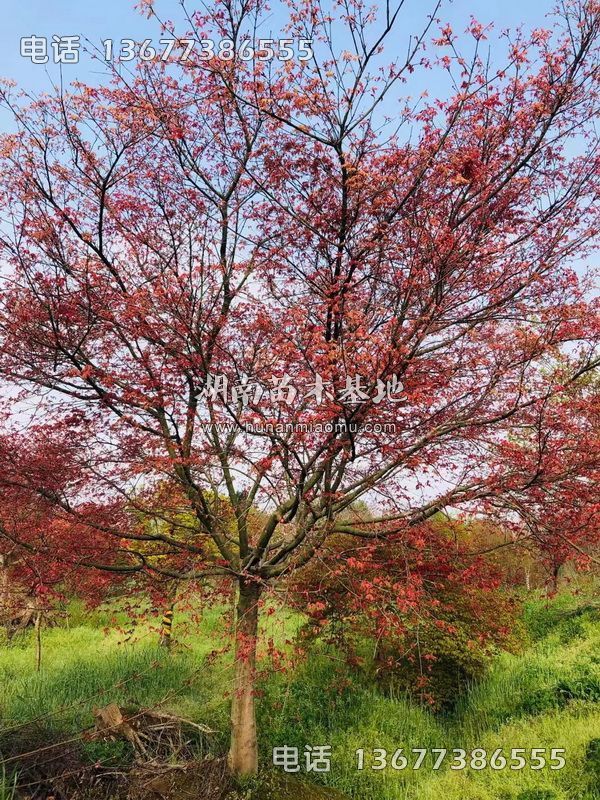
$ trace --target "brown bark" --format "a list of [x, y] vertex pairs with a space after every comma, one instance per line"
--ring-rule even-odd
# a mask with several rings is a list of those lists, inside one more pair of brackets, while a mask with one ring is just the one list
[[554, 565], [552, 573], [552, 589], [553, 593], [557, 593], [559, 588], [560, 571], [561, 571], [562, 564], [559, 563]]
[[161, 631], [159, 645], [167, 649], [170, 649], [172, 640], [172, 628], [174, 612], [174, 602], [164, 611], [161, 626]]
[[177, 597], [176, 599], [177, 587], [175, 587], [170, 593], [168, 604], [164, 610], [161, 624], [160, 645], [161, 646], [167, 649], [171, 649], [172, 639], [172, 632], [174, 613]]
[[9, 566], [8, 561], [8, 556], [0, 554], [0, 621], [5, 621], [9, 615], [8, 611], [9, 589], [9, 579], [8, 570]]
[[170, 587], [167, 596], [161, 624], [161, 629], [159, 645], [170, 650], [172, 642], [172, 630], [175, 606], [177, 602], [178, 586], [177, 582], [173, 582]]
[[41, 671], [42, 655], [42, 620], [43, 616], [42, 611], [38, 611], [35, 618], [34, 626], [36, 637], [36, 671]]
[[232, 729], [228, 765], [234, 775], [240, 777], [257, 774], [258, 769], [258, 749], [255, 707], [256, 661], [258, 625], [258, 606], [260, 595], [260, 588], [258, 584], [244, 581], [240, 581], [238, 593], [237, 614], [235, 637], [235, 662], [234, 683], [231, 714]]

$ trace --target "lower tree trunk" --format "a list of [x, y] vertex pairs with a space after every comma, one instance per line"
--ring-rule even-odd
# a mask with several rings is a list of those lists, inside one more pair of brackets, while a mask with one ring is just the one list
[[3, 622], [9, 618], [9, 586], [8, 563], [8, 557], [0, 553], [0, 621]]
[[172, 641], [172, 631], [175, 606], [177, 601], [178, 584], [173, 581], [167, 594], [167, 602], [166, 602], [161, 623], [160, 646], [170, 649]]
[[552, 575], [552, 589], [553, 593], [557, 593], [559, 588], [559, 581], [562, 564], [555, 564], [553, 568]]
[[228, 764], [231, 771], [237, 777], [255, 775], [258, 770], [258, 750], [255, 705], [256, 661], [258, 625], [258, 607], [261, 589], [258, 584], [240, 580], [238, 593], [237, 614], [235, 637], [235, 668], [231, 715], [232, 730]]
[[34, 626], [36, 637], [36, 671], [41, 671], [42, 655], [42, 628], [43, 614], [41, 610], [36, 613]]
[[174, 611], [174, 603], [172, 603], [170, 607], [166, 608], [163, 614], [161, 625], [160, 646], [170, 650], [172, 639], [172, 630]]

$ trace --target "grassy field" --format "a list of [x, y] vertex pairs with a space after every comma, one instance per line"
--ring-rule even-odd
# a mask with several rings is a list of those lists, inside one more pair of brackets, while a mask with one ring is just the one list
[[[600, 798], [600, 619], [596, 610], [584, 608], [590, 600], [563, 594], [549, 603], [542, 599], [529, 601], [524, 609], [529, 641], [519, 655], [501, 654], [486, 677], [461, 699], [452, 713], [437, 716], [410, 699], [383, 692], [346, 668], [327, 651], [316, 651], [291, 671], [271, 672], [264, 679], [258, 713], [265, 767], [274, 746], [332, 745], [333, 753], [332, 772], [315, 777], [346, 795], [361, 800], [593, 800]], [[156, 633], [141, 628], [134, 643], [122, 644], [123, 634], [114, 629], [111, 614], [85, 614], [79, 606], [71, 609], [69, 626], [44, 631], [41, 671], [36, 672], [33, 636], [26, 633], [9, 645], [0, 645], [0, 749], [5, 755], [73, 737], [92, 724], [91, 708], [114, 702], [123, 705], [160, 706], [215, 729], [208, 748], [220, 754], [227, 746], [228, 713], [226, 696], [231, 670], [231, 657], [212, 653], [223, 645], [224, 612], [215, 608], [205, 615], [200, 631], [185, 636], [170, 656], [156, 646]], [[356, 750], [415, 748], [483, 748], [490, 754], [498, 748], [566, 748], [566, 766], [561, 770], [449, 769], [446, 763], [435, 772], [429, 755], [420, 769], [373, 771], [368, 756], [363, 771], [356, 770]], [[126, 762], [129, 754], [127, 743], [83, 743], [86, 759], [118, 765]], [[280, 645], [295, 634], [301, 620], [288, 614], [277, 613], [264, 633]], [[9, 761], [0, 775], [0, 800], [12, 796], [12, 769], [18, 762]]]

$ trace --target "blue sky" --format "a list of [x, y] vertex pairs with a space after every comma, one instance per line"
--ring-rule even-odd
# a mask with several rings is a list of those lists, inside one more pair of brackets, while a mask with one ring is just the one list
[[[134, 0], [3, 0], [4, 11], [0, 35], [0, 77], [16, 80], [23, 89], [36, 92], [50, 86], [50, 76], [57, 77], [60, 71], [56, 64], [35, 65], [20, 55], [20, 39], [24, 36], [38, 35], [49, 38], [53, 35], [82, 35], [97, 43], [104, 39], [132, 38], [138, 40], [149, 38], [158, 41], [160, 34], [155, 21], [144, 18], [134, 8]], [[523, 23], [529, 27], [543, 26], [545, 16], [553, 4], [551, 0], [447, 0], [441, 16], [452, 24], [456, 31], [464, 30], [472, 14], [484, 23], [494, 21], [498, 30]], [[407, 34], [417, 32], [431, 4], [425, 0], [407, 0], [398, 25], [399, 46], [404, 53]], [[94, 83], [100, 81], [99, 66], [82, 57], [80, 64], [65, 66], [63, 75], [67, 82], [73, 79]], [[156, 7], [161, 17], [177, 19], [180, 10], [178, 0], [157, 0]], [[278, 33], [278, 15], [273, 14], [273, 35]], [[191, 8], [200, 6], [199, 2], [188, 0]], [[435, 94], [435, 86], [429, 86], [430, 90]]]

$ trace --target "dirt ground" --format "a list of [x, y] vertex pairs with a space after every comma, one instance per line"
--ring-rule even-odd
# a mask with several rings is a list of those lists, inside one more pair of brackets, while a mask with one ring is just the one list
[[[4, 761], [6, 776], [16, 775], [16, 800], [344, 800], [342, 795], [334, 791], [303, 782], [294, 776], [271, 772], [261, 776], [252, 787], [242, 790], [234, 786], [224, 758], [208, 757], [200, 758], [189, 737], [191, 733], [204, 736], [205, 728], [168, 714], [148, 711], [127, 711], [112, 704], [101, 709], [94, 709], [97, 726], [70, 740], [56, 743], [56, 730], [36, 724], [20, 728], [18, 733], [0, 740], [0, 768]], [[108, 767], [107, 762], [90, 763], [90, 756], [83, 743], [118, 739], [129, 748], [130, 757]]]
[[101, 766], [83, 763], [77, 746], [70, 746], [46, 759], [40, 754], [18, 764], [18, 780], [15, 800], [347, 800], [336, 791], [304, 783], [295, 778], [277, 774], [264, 775], [260, 781], [260, 788], [241, 790], [234, 787], [224, 759], [214, 758], [171, 765], [164, 763], [151, 763], [132, 767], [127, 770], [108, 769]]

